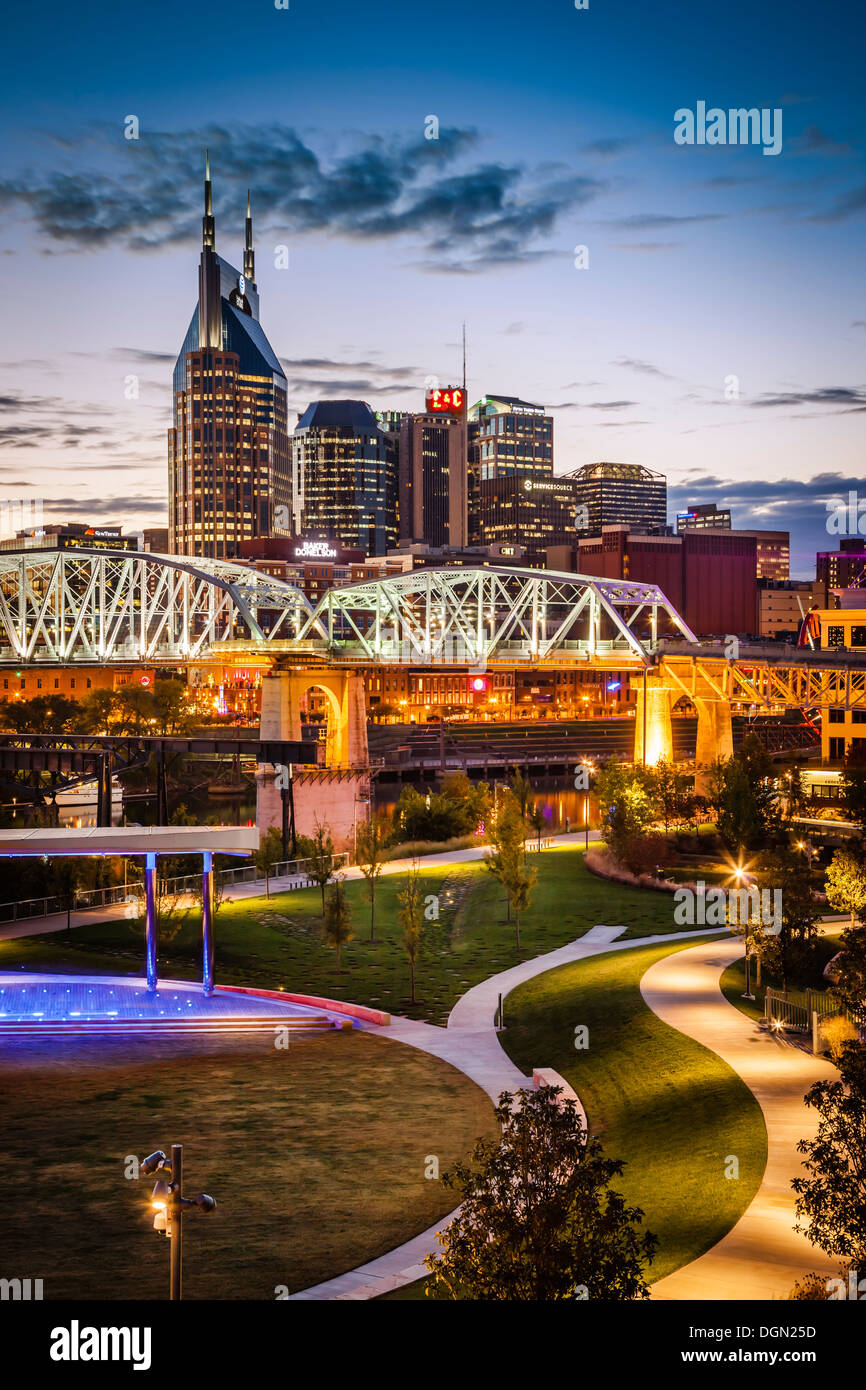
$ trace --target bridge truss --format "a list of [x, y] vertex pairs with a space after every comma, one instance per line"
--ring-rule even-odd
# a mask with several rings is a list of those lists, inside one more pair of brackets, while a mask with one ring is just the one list
[[697, 639], [657, 585], [573, 574], [522, 569], [449, 567], [423, 570], [329, 590], [297, 635], [299, 648], [307, 640], [316, 645], [315, 633], [322, 632], [331, 659], [386, 665], [440, 662], [482, 667], [491, 661], [600, 660], [616, 657], [647, 666], [661, 627], [671, 628], [693, 644]]
[[293, 635], [310, 623], [311, 607], [301, 589], [238, 563], [123, 551], [25, 550], [0, 553], [0, 665], [102, 664], [118, 662], [185, 663], [204, 658], [215, 644], [238, 639], [261, 645]]

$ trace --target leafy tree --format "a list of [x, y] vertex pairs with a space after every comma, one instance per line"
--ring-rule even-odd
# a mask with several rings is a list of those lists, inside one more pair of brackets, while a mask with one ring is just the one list
[[827, 899], [830, 905], [840, 911], [850, 912], [850, 928], [854, 929], [856, 917], [862, 919], [866, 910], [866, 856], [861, 844], [856, 851], [842, 848], [836, 850], [826, 871], [825, 888]]
[[841, 950], [835, 961], [835, 974], [832, 985], [832, 992], [847, 1011], [850, 1017], [862, 1027], [866, 1024], [866, 927], [852, 927], [842, 934], [840, 941]]
[[411, 1003], [415, 1004], [415, 975], [417, 962], [420, 954], [424, 930], [423, 887], [417, 864], [414, 864], [405, 879], [403, 888], [398, 895], [399, 907], [398, 915], [402, 931], [403, 944], [410, 967]]
[[520, 914], [528, 905], [531, 892], [537, 877], [537, 870], [526, 866], [525, 844], [526, 824], [517, 798], [510, 790], [500, 800], [498, 812], [488, 827], [487, 838], [491, 853], [484, 857], [485, 866], [503, 886], [508, 904], [508, 921], [513, 908], [515, 913], [516, 945], [520, 949]]
[[111, 723], [113, 731], [122, 734], [138, 734], [150, 729], [155, 718], [155, 703], [153, 693], [140, 685], [130, 685], [118, 687], [113, 693], [114, 697], [111, 709]]
[[155, 732], [161, 735], [186, 734], [194, 726], [195, 718], [187, 703], [187, 685], [181, 681], [170, 679], [158, 679], [154, 682], [151, 718], [156, 720]]
[[69, 857], [58, 857], [52, 861], [51, 874], [52, 892], [58, 899], [67, 916], [66, 929], [71, 930], [71, 912], [75, 905], [78, 890], [81, 885], [82, 876], [80, 860]]
[[322, 915], [325, 916], [325, 886], [334, 878], [334, 847], [328, 823], [320, 822], [317, 817], [312, 841], [312, 851], [309, 857], [308, 875], [320, 886], [322, 905]]
[[444, 778], [440, 792], [429, 791], [423, 795], [414, 787], [404, 785], [394, 813], [394, 841], [399, 842], [422, 840], [441, 841], [473, 833], [487, 819], [490, 803], [489, 788], [486, 783], [472, 784], [464, 772], [450, 774]]
[[547, 823], [543, 804], [539, 801], [533, 801], [528, 820], [529, 825], [536, 836], [538, 853], [540, 853], [542, 848], [542, 837], [545, 831]]
[[632, 872], [641, 872], [644, 866], [644, 855], [640, 853], [641, 843], [655, 816], [651, 793], [652, 773], [641, 768], [630, 768], [612, 758], [600, 772], [597, 785], [599, 806], [607, 844], [615, 859]]
[[110, 728], [115, 707], [114, 691], [107, 689], [98, 689], [90, 692], [80, 700], [77, 718], [77, 728], [79, 732], [97, 734], [107, 732]]
[[581, 1301], [588, 1298], [621, 1301], [649, 1297], [644, 1267], [651, 1262], [658, 1241], [651, 1233], [638, 1231], [644, 1213], [629, 1205], [609, 1184], [624, 1171], [622, 1161], [605, 1158], [599, 1140], [588, 1140], [575, 1102], [561, 1097], [561, 1088], [544, 1086], [534, 1091], [502, 1095], [495, 1112], [503, 1132], [498, 1140], [479, 1140], [468, 1163], [459, 1163], [442, 1178], [444, 1185], [460, 1193], [460, 1211], [438, 1236], [442, 1251], [425, 1259], [432, 1276], [427, 1293], [435, 1298], [493, 1301]]
[[849, 751], [843, 762], [841, 785], [842, 795], [845, 807], [852, 820], [866, 831], [866, 753], [861, 742], [853, 742]]
[[[719, 776], [717, 825], [720, 834], [731, 852], [742, 854], [744, 850], [762, 848], [779, 829], [778, 795], [773, 784], [775, 776], [772, 762], [760, 741], [753, 735], [748, 735], [737, 755], [713, 770], [713, 777]], [[714, 794], [711, 786], [711, 800]]]
[[389, 836], [389, 828], [385, 818], [372, 816], [357, 827], [356, 844], [356, 857], [360, 870], [366, 881], [370, 905], [370, 942], [375, 940], [374, 928], [375, 920], [375, 895], [378, 878], [381, 874], [384, 862], [384, 852]]
[[810, 869], [802, 855], [786, 847], [769, 852], [762, 857], [760, 876], [762, 890], [779, 891], [781, 896], [781, 925], [777, 934], [762, 936], [762, 957], [767, 968], [782, 977], [783, 989], [787, 990], [789, 977], [806, 973], [812, 962], [819, 908], [812, 890]]
[[70, 732], [75, 728], [79, 710], [77, 701], [58, 694], [53, 696], [36, 696], [27, 700], [0, 700], [0, 722], [14, 733], [27, 734], [37, 733], [58, 734]]
[[323, 916], [324, 920], [323, 930], [325, 941], [335, 950], [337, 974], [341, 972], [341, 950], [353, 937], [351, 922], [351, 907], [347, 898], [342, 878], [338, 877], [333, 883], [329, 891]]
[[272, 825], [261, 838], [259, 847], [254, 856], [254, 861], [258, 870], [264, 874], [266, 885], [266, 898], [269, 898], [270, 876], [275, 866], [283, 860], [282, 834], [279, 827]]
[[843, 1051], [840, 1063], [840, 1080], [815, 1082], [805, 1096], [805, 1104], [817, 1111], [819, 1119], [816, 1138], [800, 1140], [798, 1146], [808, 1177], [794, 1179], [792, 1185], [796, 1194], [797, 1230], [827, 1254], [841, 1257], [855, 1268], [861, 1268], [866, 1260], [866, 1046], [850, 1043]]
[[658, 813], [667, 836], [672, 826], [688, 819], [688, 785], [686, 775], [674, 765], [662, 759], [653, 770], [652, 792]]

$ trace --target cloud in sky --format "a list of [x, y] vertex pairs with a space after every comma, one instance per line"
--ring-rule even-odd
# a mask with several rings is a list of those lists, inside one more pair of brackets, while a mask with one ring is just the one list
[[[258, 224], [291, 233], [322, 232], [379, 241], [408, 236], [424, 247], [430, 269], [462, 271], [519, 263], [540, 254], [531, 243], [552, 231], [562, 213], [591, 201], [607, 186], [591, 176], [564, 175], [559, 168], [541, 174], [518, 163], [477, 162], [467, 168], [461, 164], [474, 153], [479, 137], [473, 129], [440, 128], [438, 140], [356, 137], [355, 147], [329, 157], [321, 155], [290, 126], [273, 125], [268, 130], [213, 127], [155, 134], [120, 151], [100, 135], [76, 147], [79, 170], [28, 173], [0, 180], [0, 209], [25, 209], [47, 241], [73, 250], [98, 249], [117, 244], [140, 252], [197, 240], [200, 226], [202, 169], [194, 167], [193, 154], [210, 148], [217, 226], [224, 209], [237, 222], [249, 186], [255, 189], [254, 215]], [[82, 149], [91, 156], [91, 169], [80, 168]]]

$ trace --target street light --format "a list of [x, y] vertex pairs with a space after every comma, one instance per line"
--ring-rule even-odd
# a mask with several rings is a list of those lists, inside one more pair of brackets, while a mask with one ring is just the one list
[[158, 1150], [146, 1157], [140, 1165], [140, 1172], [146, 1176], [156, 1173], [165, 1174], [156, 1180], [151, 1197], [151, 1204], [155, 1212], [152, 1228], [170, 1238], [170, 1301], [180, 1300], [182, 1296], [182, 1217], [189, 1208], [208, 1213], [216, 1209], [216, 1200], [205, 1193], [198, 1193], [189, 1199], [182, 1195], [182, 1171], [183, 1145], [176, 1144], [171, 1146], [171, 1160], [169, 1161], [164, 1151]]

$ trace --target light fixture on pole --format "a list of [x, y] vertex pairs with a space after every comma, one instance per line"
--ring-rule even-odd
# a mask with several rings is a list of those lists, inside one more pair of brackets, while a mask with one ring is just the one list
[[157, 1150], [142, 1161], [140, 1169], [142, 1175], [161, 1173], [153, 1188], [151, 1204], [155, 1212], [153, 1228], [170, 1239], [170, 1301], [180, 1300], [182, 1296], [182, 1218], [190, 1207], [206, 1213], [216, 1209], [216, 1200], [205, 1193], [198, 1193], [191, 1198], [184, 1198], [182, 1191], [183, 1145], [176, 1144], [171, 1146], [171, 1161], [163, 1150]]

